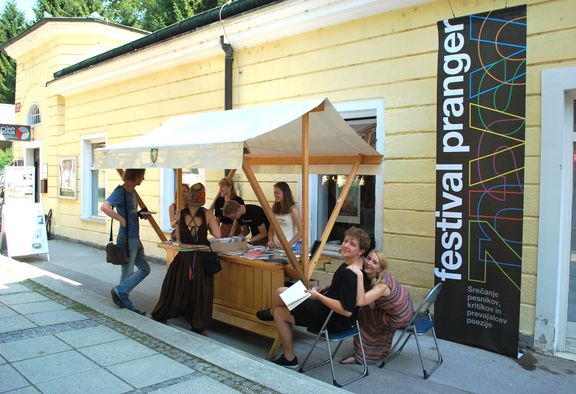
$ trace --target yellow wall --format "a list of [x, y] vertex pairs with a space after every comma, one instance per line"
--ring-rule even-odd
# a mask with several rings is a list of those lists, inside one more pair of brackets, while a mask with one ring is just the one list
[[[420, 6], [391, 12], [236, 51], [233, 97], [236, 105], [242, 107], [271, 102], [326, 96], [333, 102], [379, 98], [385, 101], [385, 155], [383, 233], [381, 237], [393, 271], [402, 283], [407, 284], [418, 298], [433, 284], [434, 243], [436, 107], [437, 21], [453, 17], [448, 1], [437, 1]], [[54, 176], [57, 155], [78, 155], [81, 135], [107, 133], [109, 143], [115, 143], [151, 130], [171, 115], [223, 109], [223, 55], [65, 98], [64, 117], [55, 117], [54, 121], [64, 125], [64, 133], [49, 143], [58, 153], [51, 157], [49, 173]], [[527, 121], [526, 178], [521, 320], [521, 333], [533, 334], [537, 257], [540, 127], [540, 71], [545, 68], [576, 64], [576, 19], [567, 16], [573, 15], [574, 0], [520, 1], [508, 0], [508, 6], [528, 3]], [[80, 221], [80, 195], [77, 201], [54, 200], [60, 204], [61, 215], [55, 222], [57, 234], [104, 245], [108, 226]], [[465, 15], [504, 7], [505, 1], [472, 0], [452, 2], [456, 16]], [[140, 191], [150, 209], [157, 210], [159, 204], [158, 171], [149, 170]], [[162, 256], [153, 245], [157, 238], [150, 228], [144, 228], [142, 236], [148, 254]], [[108, 192], [120, 181], [112, 171], [108, 171]], [[280, 179], [268, 176], [263, 189], [271, 197], [272, 183]], [[209, 197], [216, 189], [213, 183], [222, 175], [210, 172]], [[52, 96], [48, 101], [55, 107], [64, 103]], [[16, 101], [28, 93], [20, 86]], [[254, 196], [245, 188], [242, 193], [250, 200]], [[50, 188], [50, 198], [55, 198], [55, 188]]]

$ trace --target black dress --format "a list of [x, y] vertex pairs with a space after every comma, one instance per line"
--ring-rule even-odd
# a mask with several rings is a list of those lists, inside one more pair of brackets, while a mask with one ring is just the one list
[[[202, 259], [205, 253], [193, 251], [181, 251], [175, 257], [169, 267], [163, 282], [159, 300], [152, 313], [153, 320], [164, 322], [168, 319], [184, 316], [190, 324], [192, 330], [199, 333], [208, 329], [212, 320], [214, 276], [205, 274], [203, 268]], [[208, 228], [207, 227], [205, 209], [200, 207], [195, 216], [201, 218], [202, 223], [198, 226], [194, 226], [194, 220], [190, 228], [187, 227], [185, 218], [192, 216], [189, 209], [185, 208], [181, 211], [180, 230], [180, 242], [186, 244], [209, 245], [207, 237]]]

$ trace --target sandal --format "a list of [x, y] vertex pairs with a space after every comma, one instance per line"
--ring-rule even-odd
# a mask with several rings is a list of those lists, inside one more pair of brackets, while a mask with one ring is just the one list
[[274, 319], [273, 314], [272, 316], [271, 309], [269, 308], [263, 310], [257, 311], [256, 316], [259, 320], [266, 321], [273, 321]]
[[339, 363], [342, 364], [359, 364], [356, 360], [354, 356], [352, 355], [349, 356], [340, 360]]

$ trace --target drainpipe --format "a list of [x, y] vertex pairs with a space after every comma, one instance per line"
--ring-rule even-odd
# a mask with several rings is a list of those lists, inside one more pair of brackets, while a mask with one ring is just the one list
[[227, 110], [232, 109], [232, 80], [233, 76], [232, 73], [232, 69], [234, 58], [234, 51], [232, 47], [229, 43], [225, 43], [224, 36], [220, 36], [221, 47], [225, 53], [225, 84], [224, 88], [225, 96], [225, 104], [224, 109]]

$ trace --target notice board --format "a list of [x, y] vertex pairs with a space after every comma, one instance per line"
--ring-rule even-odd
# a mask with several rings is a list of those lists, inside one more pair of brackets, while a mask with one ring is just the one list
[[5, 235], [7, 253], [9, 257], [49, 253], [45, 220], [44, 212], [42, 204], [34, 202], [35, 178], [35, 167], [5, 167], [5, 200], [2, 212], [2, 229]]

